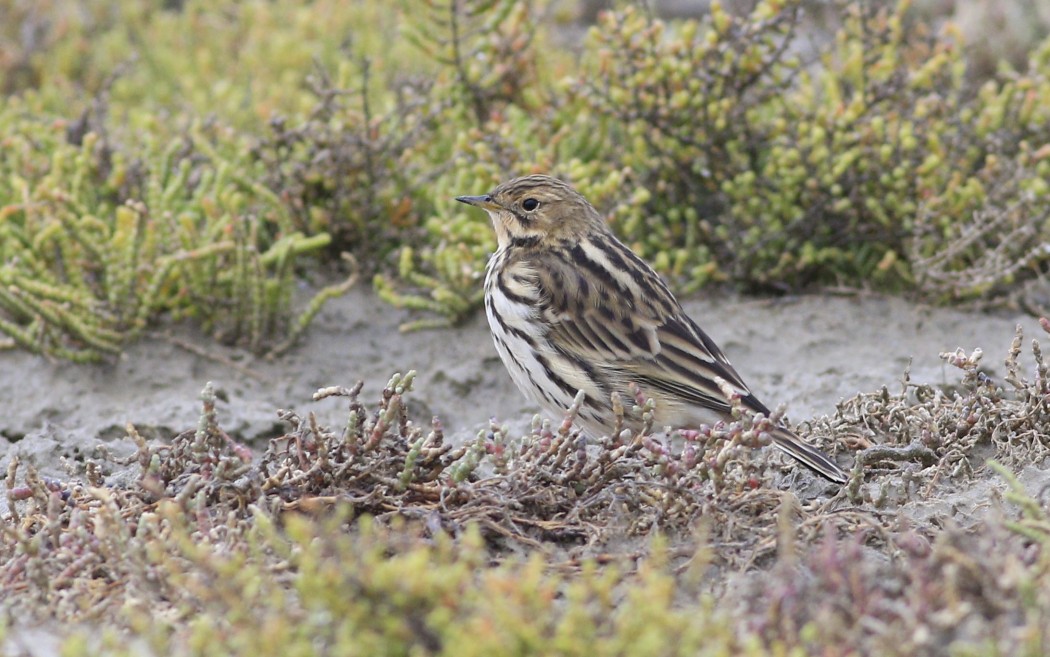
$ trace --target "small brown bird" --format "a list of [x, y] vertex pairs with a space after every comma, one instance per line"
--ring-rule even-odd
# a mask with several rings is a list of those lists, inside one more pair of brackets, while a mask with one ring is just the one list
[[[754, 396], [718, 346], [684, 311], [659, 275], [613, 235], [592, 205], [568, 184], [547, 175], [532, 175], [505, 182], [483, 196], [460, 196], [455, 200], [487, 210], [498, 238], [498, 249], [488, 263], [485, 284], [485, 306], [496, 349], [519, 390], [550, 413], [564, 412], [581, 389], [587, 396], [578, 417], [587, 432], [598, 435], [612, 431], [614, 420], [610, 394], [616, 390], [628, 400], [631, 382], [654, 400], [656, 425], [686, 429], [728, 418], [732, 407], [715, 380], [720, 377], [738, 392], [745, 407], [769, 416], [769, 409]], [[845, 483], [847, 475], [828, 457], [784, 427], [776, 427], [772, 435], [776, 446], [831, 481]]]

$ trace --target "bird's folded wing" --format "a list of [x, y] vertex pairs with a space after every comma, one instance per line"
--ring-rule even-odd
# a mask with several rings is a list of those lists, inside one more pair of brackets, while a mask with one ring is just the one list
[[632, 381], [644, 390], [658, 391], [721, 413], [729, 413], [730, 404], [716, 382], [716, 376], [728, 382], [755, 411], [769, 412], [758, 402], [716, 344], [687, 316], [656, 274], [646, 267], [655, 279], [650, 296], [632, 295], [611, 277], [583, 276], [574, 265], [552, 258], [540, 263], [531, 263], [529, 279], [537, 288], [538, 310], [548, 328], [547, 338], [551, 345], [567, 357], [606, 371], [610, 378], [620, 380], [624, 386]]

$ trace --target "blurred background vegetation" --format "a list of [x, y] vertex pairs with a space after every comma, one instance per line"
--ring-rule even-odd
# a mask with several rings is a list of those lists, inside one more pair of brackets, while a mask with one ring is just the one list
[[1045, 277], [1050, 256], [1050, 10], [1035, 0], [1002, 3], [745, 1], [643, 5], [547, 0], [404, 0], [399, 3], [318, 1], [310, 2], [0, 0], [0, 329], [12, 345], [78, 360], [103, 358], [162, 318], [190, 318], [224, 341], [263, 351], [287, 346], [326, 299], [366, 275], [388, 302], [425, 310], [419, 325], [452, 324], [474, 311], [481, 297], [480, 277], [494, 242], [485, 217], [452, 203], [455, 194], [483, 192], [509, 176], [544, 170], [569, 179], [608, 217], [615, 231], [682, 291], [718, 283], [749, 292], [794, 291], [831, 285], [905, 292], [942, 302], [1022, 303], [1032, 313], [1047, 309], [1029, 289]]

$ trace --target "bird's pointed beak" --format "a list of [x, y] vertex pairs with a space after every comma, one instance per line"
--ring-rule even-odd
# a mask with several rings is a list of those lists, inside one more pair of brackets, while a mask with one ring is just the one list
[[478, 196], [459, 196], [454, 199], [460, 202], [487, 210], [496, 210], [500, 209], [500, 205], [496, 204], [491, 195], [482, 195]]

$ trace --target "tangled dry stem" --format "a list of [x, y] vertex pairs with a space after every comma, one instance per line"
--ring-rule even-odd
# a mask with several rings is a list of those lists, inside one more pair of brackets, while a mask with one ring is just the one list
[[[98, 463], [88, 462], [79, 480], [50, 480], [12, 458], [5, 478], [9, 515], [1, 525], [0, 584], [8, 601], [29, 600], [58, 618], [106, 617], [129, 604], [175, 610], [196, 605], [192, 589], [183, 590], [186, 564], [208, 563], [203, 546], [229, 553], [249, 552], [251, 528], [261, 522], [282, 524], [289, 516], [325, 516], [337, 506], [391, 528], [408, 522], [416, 539], [458, 541], [476, 526], [495, 563], [513, 553], [542, 553], [558, 569], [580, 570], [587, 563], [641, 559], [654, 532], [670, 536], [680, 574], [701, 560], [722, 573], [772, 568], [778, 585], [773, 594], [726, 588], [727, 579], [715, 578], [713, 588], [757, 610], [753, 630], [769, 640], [791, 635], [820, 608], [845, 629], [877, 620], [905, 622], [899, 591], [926, 577], [930, 590], [956, 586], [956, 604], [1008, 607], [1023, 582], [989, 580], [995, 567], [979, 563], [980, 544], [958, 547], [970, 531], [947, 518], [917, 527], [893, 509], [908, 501], [929, 505], [953, 486], [973, 480], [995, 456], [1002, 476], [1050, 456], [1050, 443], [1041, 429], [1050, 419], [1050, 384], [1039, 344], [1033, 340], [1034, 376], [1028, 379], [1020, 362], [1023, 338], [1019, 330], [1006, 359], [1007, 376], [998, 383], [980, 370], [981, 352], [943, 354], [963, 375], [956, 390], [913, 383], [906, 374], [896, 395], [885, 389], [842, 402], [834, 416], [810, 424], [809, 438], [831, 453], [853, 451], [856, 464], [848, 484], [829, 498], [830, 485], [769, 457], [767, 428], [780, 417], [749, 416], [740, 406], [732, 423], [669, 434], [652, 427], [652, 403], [640, 397], [614, 400], [618, 419], [636, 413], [646, 421], [640, 433], [622, 429], [590, 443], [573, 428], [577, 405], [557, 424], [537, 420], [529, 434], [515, 441], [496, 423], [465, 444], [453, 445], [436, 418], [426, 425], [412, 419], [410, 397], [414, 373], [393, 376], [372, 409], [359, 400], [362, 386], [322, 388], [314, 397], [346, 400], [346, 417], [339, 427], [325, 426], [314, 413], [278, 412], [289, 429], [258, 458], [220, 429], [210, 385], [202, 394], [203, 410], [197, 427], [176, 435], [169, 444], [150, 444], [130, 425], [127, 434], [138, 450], [121, 464], [138, 469], [130, 484], [106, 483]], [[1014, 546], [1014, 536], [1043, 537], [1045, 516], [1038, 503], [1019, 496], [1020, 517], [981, 539]], [[964, 630], [935, 618], [923, 620], [951, 639]], [[875, 562], [849, 556], [874, 550], [889, 559]], [[838, 590], [857, 606], [826, 602]], [[910, 558], [921, 563], [921, 572], [899, 568]], [[194, 572], [196, 580], [221, 579], [220, 573]], [[794, 493], [777, 489], [790, 476]]]

